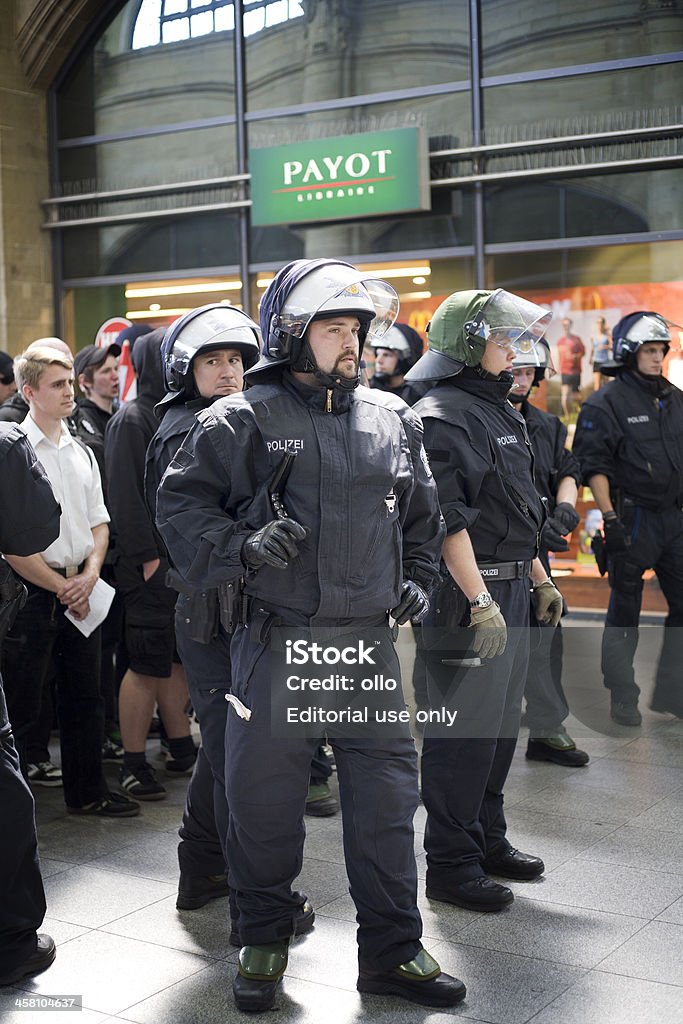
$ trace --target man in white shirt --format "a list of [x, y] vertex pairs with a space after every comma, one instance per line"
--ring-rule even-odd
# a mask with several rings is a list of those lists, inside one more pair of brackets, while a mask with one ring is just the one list
[[104, 504], [99, 469], [88, 451], [72, 437], [62, 420], [74, 411], [73, 365], [70, 359], [51, 348], [34, 346], [16, 361], [17, 384], [31, 410], [21, 425], [42, 462], [62, 510], [59, 538], [41, 553], [25, 557], [8, 556], [8, 561], [26, 584], [30, 595], [7, 637], [3, 651], [3, 673], [6, 683], [9, 713], [21, 757], [24, 738], [39, 716], [43, 683], [54, 658], [60, 657], [62, 666], [57, 682], [57, 702], [65, 802], [70, 813], [124, 818], [139, 813], [138, 803], [108, 791], [102, 772], [103, 710], [99, 687], [100, 665], [100, 628], [85, 637], [66, 616], [66, 611], [80, 621], [89, 615], [89, 601], [107, 549], [109, 516]]

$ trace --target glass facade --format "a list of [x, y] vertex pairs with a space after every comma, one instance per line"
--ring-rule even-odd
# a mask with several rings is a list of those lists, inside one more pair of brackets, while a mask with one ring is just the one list
[[[675, 281], [683, 233], [683, 16], [678, 5], [638, 0], [535, 4], [530, 0], [421, 0], [368, 0], [360, 6], [316, 0], [121, 0], [104, 4], [105, 27], [72, 59], [54, 90], [52, 194], [46, 202], [47, 224], [53, 234], [64, 328], [84, 344], [96, 318], [128, 313], [161, 324], [179, 310], [217, 296], [255, 311], [267, 277], [289, 259], [333, 255], [396, 274], [404, 309], [421, 330], [438, 300], [458, 287], [504, 286], [531, 293], [583, 289], [599, 289]], [[408, 127], [418, 127], [428, 152], [430, 209], [352, 220], [251, 226], [250, 153], [260, 149]], [[127, 297], [133, 283], [166, 281], [169, 293], [150, 309]], [[203, 294], [199, 288], [213, 279], [216, 290]], [[594, 301], [576, 292], [573, 302]]]

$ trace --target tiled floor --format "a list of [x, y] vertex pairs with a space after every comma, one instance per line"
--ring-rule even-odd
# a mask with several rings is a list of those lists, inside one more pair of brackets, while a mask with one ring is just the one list
[[[659, 641], [656, 630], [642, 630], [637, 669], [644, 689], [642, 729], [620, 728], [609, 722], [606, 696], [597, 674], [600, 631], [581, 622], [565, 631], [567, 686], [575, 716], [567, 725], [593, 759], [587, 768], [574, 770], [524, 760], [525, 741], [520, 742], [506, 793], [511, 840], [521, 848], [543, 856], [548, 870], [537, 883], [511, 883], [516, 899], [507, 913], [480, 915], [420, 898], [426, 945], [446, 970], [466, 980], [468, 999], [450, 1013], [434, 1012], [396, 1000], [359, 996], [355, 990], [355, 911], [347, 891], [339, 819], [307, 819], [306, 861], [298, 886], [308, 893], [318, 912], [314, 932], [292, 944], [289, 969], [277, 1004], [278, 1020], [294, 1024], [434, 1022], [448, 1017], [505, 1024], [683, 1024], [683, 722], [645, 710]], [[237, 953], [227, 940], [225, 900], [193, 912], [176, 912], [176, 831], [184, 795], [184, 781], [171, 778], [167, 801], [145, 805], [139, 818], [116, 822], [66, 818], [59, 789], [36, 792], [40, 841], [48, 903], [45, 927], [58, 942], [58, 958], [50, 970], [20, 988], [0, 991], [0, 1019], [6, 1024], [45, 1024], [46, 1014], [14, 1010], [15, 1000], [25, 994], [82, 994], [82, 1012], [60, 1012], [59, 1023], [72, 1019], [84, 1024], [115, 1020], [152, 1024], [226, 1024], [245, 1019], [232, 1008], [231, 987]], [[419, 874], [424, 877], [422, 846], [425, 814], [421, 807], [415, 819]], [[410, 660], [409, 639], [402, 636], [403, 654]]]

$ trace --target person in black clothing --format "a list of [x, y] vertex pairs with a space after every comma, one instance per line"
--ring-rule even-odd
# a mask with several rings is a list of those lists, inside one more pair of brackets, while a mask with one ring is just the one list
[[17, 390], [13, 369], [13, 358], [7, 353], [0, 350], [0, 406], [15, 394]]
[[[229, 703], [224, 698], [231, 688], [230, 672], [229, 637], [219, 624], [217, 589], [189, 588], [173, 570], [169, 577], [180, 592], [176, 603], [175, 624], [176, 643], [185, 668], [192, 705], [200, 723], [202, 742], [188, 790], [178, 852], [180, 871], [177, 909], [191, 910], [200, 908], [210, 900], [228, 894], [224, 848], [227, 835], [228, 811], [225, 789], [225, 762], [224, 735]], [[168, 392], [154, 410], [162, 421], [147, 450], [145, 473], [145, 494], [150, 513], [156, 518], [156, 494], [164, 473], [195, 420], [196, 415], [219, 398], [242, 392], [244, 372], [258, 361], [260, 350], [259, 327], [240, 309], [220, 304], [201, 307], [186, 314], [167, 329], [162, 346], [162, 356]], [[236, 906], [232, 905], [233, 934], [238, 935]], [[313, 912], [308, 907], [303, 915], [309, 928], [313, 922]]]
[[116, 537], [114, 576], [125, 607], [124, 635], [129, 664], [119, 692], [119, 717], [124, 756], [120, 782], [126, 792], [145, 801], [165, 798], [165, 788], [159, 783], [145, 756], [146, 740], [156, 702], [169, 738], [170, 756], [165, 770], [183, 774], [192, 768], [196, 754], [185, 709], [188, 698], [185, 676], [175, 650], [174, 624], [175, 592], [166, 585], [167, 559], [164, 545], [156, 530], [144, 498], [144, 475], [146, 451], [158, 425], [153, 406], [163, 397], [165, 391], [160, 350], [165, 331], [161, 328], [137, 338], [132, 356], [138, 384], [137, 397], [117, 410], [105, 430], [105, 458], [108, 502]]
[[453, 726], [426, 723], [422, 758], [422, 794], [426, 810], [427, 896], [477, 911], [498, 911], [513, 901], [511, 889], [489, 879], [488, 874], [521, 880], [535, 879], [545, 870], [542, 860], [513, 848], [506, 837], [503, 789], [515, 749], [529, 649], [530, 578], [536, 619], [555, 627], [562, 612], [562, 600], [537, 555], [537, 539], [546, 515], [533, 478], [533, 457], [524, 419], [507, 400], [514, 379], [510, 371], [518, 351], [534, 351], [550, 320], [549, 312], [503, 290], [455, 292], [438, 307], [428, 328], [429, 350], [407, 374], [407, 381], [433, 381], [435, 386], [414, 407], [424, 424], [427, 455], [435, 478], [447, 533], [442, 552], [445, 581], [424, 623], [430, 705], [458, 712]]
[[78, 351], [74, 359], [74, 372], [79, 389], [84, 397], [77, 399], [76, 408], [73, 419], [79, 436], [91, 449], [96, 458], [103, 480], [105, 475], [104, 454], [104, 433], [113, 413], [114, 402], [118, 394], [118, 359], [122, 348], [116, 343], [105, 347], [89, 345]]
[[[103, 485], [106, 481], [104, 455], [104, 433], [113, 413], [114, 402], [118, 394], [118, 358], [122, 349], [117, 343], [104, 347], [89, 345], [78, 351], [74, 360], [74, 374], [83, 397], [77, 399], [73, 420], [77, 436], [91, 450], [97, 461]], [[100, 685], [105, 709], [105, 739], [103, 749], [103, 761], [118, 763], [123, 760], [123, 750], [119, 743], [116, 683], [116, 657], [120, 662], [126, 658], [123, 646], [123, 605], [120, 594], [116, 591], [112, 605], [102, 627], [102, 655]], [[109, 547], [101, 575], [108, 584], [115, 586], [113, 567], [116, 534], [111, 530]], [[124, 665], [120, 670], [119, 679], [123, 675]], [[107, 504], [106, 485], [103, 493]]]
[[[229, 638], [219, 630], [217, 590], [186, 587], [177, 573], [172, 573], [172, 582], [180, 589], [175, 612], [175, 640], [185, 668], [192, 705], [200, 723], [202, 741], [187, 794], [178, 850], [180, 876], [176, 908], [183, 910], [197, 910], [211, 900], [229, 894], [224, 846], [227, 833], [228, 812], [225, 794], [224, 737], [228, 706], [224, 696], [230, 691], [229, 660]], [[162, 343], [162, 357], [167, 393], [154, 409], [161, 422], [147, 449], [145, 469], [145, 493], [150, 514], [155, 518], [157, 487], [199, 412], [219, 397], [242, 392], [244, 368], [256, 363], [260, 350], [257, 325], [243, 311], [223, 305], [211, 305], [192, 310], [169, 327]]]
[[[434, 487], [422, 446], [420, 421], [401, 399], [360, 386], [360, 356], [364, 339], [394, 322], [397, 306], [396, 291], [337, 260], [299, 260], [285, 266], [270, 284], [259, 308], [265, 353], [246, 375], [247, 391], [218, 401], [202, 413], [166, 471], [157, 496], [157, 520], [175, 566], [189, 584], [205, 587], [242, 584], [241, 615], [231, 643], [232, 687], [226, 733], [226, 779], [230, 817], [226, 852], [240, 916], [241, 950], [233, 991], [240, 1011], [270, 1010], [287, 965], [289, 940], [304, 897], [291, 888], [301, 868], [305, 805], [311, 757], [319, 742], [320, 718], [305, 732], [279, 734], [270, 723], [286, 685], [271, 687], [282, 626], [303, 645], [321, 643], [325, 652], [339, 641], [346, 651], [373, 640], [373, 671], [401, 680], [388, 615], [400, 623], [424, 614], [437, 571], [443, 530]], [[344, 719], [327, 731], [335, 751], [340, 787], [346, 864], [358, 917], [359, 991], [398, 995], [423, 1005], [450, 1006], [464, 998], [465, 986], [443, 973], [422, 946], [412, 821], [418, 802], [415, 747], [405, 722], [392, 731], [350, 730]], [[383, 710], [405, 711], [400, 685], [381, 694]], [[332, 693], [325, 698], [327, 710], [349, 696]], [[287, 465], [290, 471], [284, 489], [279, 478]]]
[[[519, 410], [524, 418], [534, 455], [534, 480], [549, 514], [541, 532], [539, 556], [547, 573], [551, 575], [549, 552], [567, 551], [569, 546], [566, 538], [580, 522], [575, 509], [581, 475], [578, 462], [566, 445], [567, 429], [559, 418], [531, 404], [529, 398], [533, 389], [539, 386], [551, 368], [549, 347], [543, 338], [531, 353], [519, 353], [514, 359], [512, 372], [515, 383], [508, 398]], [[526, 755], [531, 760], [549, 761], [567, 767], [583, 766], [589, 762], [588, 754], [578, 749], [562, 724], [569, 711], [561, 680], [563, 653], [561, 623], [552, 631], [536, 622], [532, 607], [531, 612], [532, 633], [531, 648], [525, 691], [526, 707], [525, 718], [529, 733]]]
[[369, 382], [369, 386], [401, 397], [408, 405], [414, 405], [424, 392], [424, 387], [405, 383], [405, 375], [420, 357], [424, 348], [422, 337], [406, 323], [394, 323], [381, 338], [375, 340], [371, 346], [375, 359], [374, 373]]
[[585, 482], [590, 486], [604, 520], [604, 546], [611, 590], [602, 643], [602, 670], [605, 687], [610, 690], [612, 719], [621, 725], [638, 727], [642, 720], [638, 705], [639, 688], [635, 680], [633, 661], [637, 645], [644, 570], [653, 568], [669, 607], [650, 709], [683, 717], [683, 418], [683, 392], [662, 376], [663, 362], [670, 346], [669, 322], [653, 311], [636, 311], [622, 318], [613, 329], [613, 360], [602, 364], [601, 372], [616, 378], [610, 386], [591, 395], [583, 407], [577, 422], [573, 450], [580, 462]]
[[[38, 857], [33, 797], [21, 771], [6, 707], [2, 680], [0, 675], [0, 986], [10, 985], [48, 968], [56, 957], [55, 942], [49, 935], [37, 932], [45, 916], [46, 904]], [[0, 551], [11, 555], [28, 556], [46, 548], [60, 535], [60, 507], [56, 501], [49, 481], [25, 433], [18, 426], [1, 423], [0, 428], [0, 471], [5, 481], [11, 481], [11, 486], [4, 486], [0, 492]], [[0, 645], [6, 629], [11, 625], [12, 606], [17, 607], [16, 584], [4, 560], [0, 559]]]

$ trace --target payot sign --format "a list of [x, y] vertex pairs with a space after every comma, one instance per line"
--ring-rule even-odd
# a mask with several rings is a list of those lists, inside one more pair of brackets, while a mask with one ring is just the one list
[[251, 220], [253, 225], [290, 224], [299, 222], [359, 218], [430, 208], [428, 181], [428, 155], [421, 128], [404, 128], [252, 150], [250, 154], [251, 188]]

